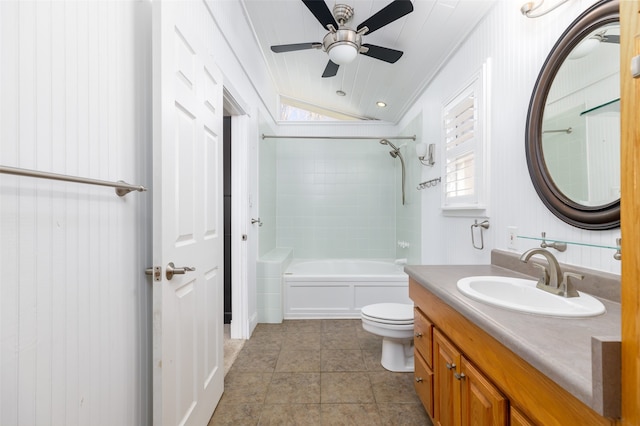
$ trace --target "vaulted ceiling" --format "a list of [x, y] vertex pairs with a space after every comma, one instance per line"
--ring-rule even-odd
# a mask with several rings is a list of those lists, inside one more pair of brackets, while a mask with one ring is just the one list
[[[243, 0], [244, 7], [274, 82], [281, 97], [291, 103], [312, 109], [331, 111], [355, 118], [377, 120], [396, 123], [411, 106], [441, 66], [492, 6], [495, 0], [413, 0], [413, 11], [362, 37], [362, 42], [401, 51], [403, 55], [393, 64], [360, 53], [353, 62], [339, 66], [336, 76], [323, 78], [322, 74], [329, 61], [328, 55], [321, 49], [309, 49], [276, 53], [271, 50], [270, 46], [303, 43], [321, 43], [328, 32], [302, 0]], [[354, 28], [391, 3], [391, 0], [326, 0], [326, 9], [332, 11], [336, 4], [347, 4], [353, 8], [353, 16], [347, 26]], [[388, 104], [384, 109], [375, 105], [379, 100]], [[338, 96], [337, 91], [343, 91], [345, 96]], [[323, 9], [318, 4], [310, 8]]]

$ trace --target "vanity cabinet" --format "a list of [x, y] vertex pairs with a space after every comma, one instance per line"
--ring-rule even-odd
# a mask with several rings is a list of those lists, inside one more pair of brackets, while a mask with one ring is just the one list
[[433, 324], [428, 320], [424, 314], [415, 308], [414, 313], [414, 366], [415, 390], [430, 417], [434, 418], [433, 391], [433, 379], [432, 348], [432, 338]]
[[533, 426], [569, 425], [610, 426], [620, 424], [614, 419], [602, 417], [575, 397], [525, 361], [412, 278], [409, 279], [409, 294], [415, 305], [415, 388], [427, 411], [436, 425], [445, 426], [488, 425]]
[[535, 424], [530, 420], [521, 412], [515, 407], [511, 407], [510, 412], [510, 426], [535, 426]]
[[484, 375], [470, 362], [463, 356], [461, 356], [461, 370], [462, 378], [460, 382], [461, 390], [461, 414], [463, 426], [476, 425], [509, 425], [508, 404], [508, 400], [492, 382]]
[[436, 328], [433, 333], [434, 365], [434, 414], [433, 418], [436, 425], [442, 426], [453, 425], [508, 426], [508, 401], [496, 387]]
[[420, 309], [416, 308], [414, 317], [415, 343], [415, 389], [427, 412], [437, 425], [445, 426], [454, 425], [507, 425], [507, 400], [491, 382], [475, 367], [461, 353], [439, 330], [435, 329], [432, 323]]

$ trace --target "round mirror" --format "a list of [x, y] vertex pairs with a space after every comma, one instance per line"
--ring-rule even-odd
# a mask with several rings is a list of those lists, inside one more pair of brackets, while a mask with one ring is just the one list
[[620, 157], [619, 4], [618, 0], [609, 0], [596, 3], [576, 19], [563, 34], [546, 59], [534, 88], [528, 112], [526, 132], [526, 153], [528, 166], [533, 185], [545, 205], [558, 217], [571, 225], [585, 229], [598, 230], [616, 228], [620, 223]]

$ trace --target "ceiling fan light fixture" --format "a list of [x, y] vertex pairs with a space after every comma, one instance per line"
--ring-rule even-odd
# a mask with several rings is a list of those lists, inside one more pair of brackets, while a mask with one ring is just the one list
[[329, 46], [328, 53], [330, 60], [339, 65], [344, 65], [349, 63], [353, 61], [356, 57], [358, 53], [358, 49], [356, 45], [350, 42], [337, 42]]
[[597, 34], [591, 37], [590, 37], [583, 41], [577, 46], [569, 53], [568, 58], [573, 60], [582, 58], [595, 51], [600, 44], [603, 39], [601, 35]]
[[335, 77], [340, 66], [350, 63], [360, 54], [392, 64], [399, 60], [404, 52], [376, 45], [362, 43], [362, 36], [370, 34], [412, 12], [413, 5], [411, 0], [393, 0], [384, 7], [353, 29], [349, 24], [353, 16], [353, 7], [340, 3], [336, 4], [331, 12], [324, 0], [301, 0], [304, 4], [315, 17], [322, 27], [329, 31], [324, 37], [322, 43], [315, 42], [274, 45], [270, 47], [273, 52], [280, 53], [311, 49], [322, 49], [330, 58], [322, 74], [322, 78]]

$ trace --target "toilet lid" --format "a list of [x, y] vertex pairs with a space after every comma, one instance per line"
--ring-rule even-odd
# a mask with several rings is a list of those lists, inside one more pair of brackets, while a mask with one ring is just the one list
[[361, 311], [362, 315], [381, 322], [405, 324], [411, 324], [414, 320], [413, 305], [408, 304], [390, 303], [383, 303], [379, 304], [374, 304], [363, 307]]

